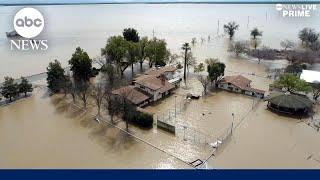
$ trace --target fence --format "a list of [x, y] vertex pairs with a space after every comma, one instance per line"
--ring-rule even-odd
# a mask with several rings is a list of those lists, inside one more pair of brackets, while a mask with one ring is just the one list
[[176, 122], [176, 117], [182, 112], [186, 109], [187, 105], [190, 101], [191, 100], [185, 99], [184, 99], [180, 101], [175, 103], [175, 105], [173, 107], [169, 108], [160, 114], [156, 116], [157, 121], [160, 121], [165, 123], [171, 125], [175, 126]]

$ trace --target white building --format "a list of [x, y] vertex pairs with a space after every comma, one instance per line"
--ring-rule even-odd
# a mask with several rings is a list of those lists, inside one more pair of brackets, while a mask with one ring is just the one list
[[300, 76], [300, 79], [304, 80], [309, 83], [313, 84], [320, 83], [320, 72], [318, 71], [306, 70], [302, 70], [302, 72]]

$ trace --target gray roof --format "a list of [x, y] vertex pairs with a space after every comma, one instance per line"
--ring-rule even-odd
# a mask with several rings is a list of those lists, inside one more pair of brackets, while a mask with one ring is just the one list
[[296, 109], [307, 108], [311, 108], [312, 106], [312, 102], [306, 97], [305, 96], [288, 93], [289, 92], [285, 93], [277, 92], [278, 93], [273, 93], [266, 97], [265, 100], [273, 104], [277, 105], [281, 107], [292, 108]]

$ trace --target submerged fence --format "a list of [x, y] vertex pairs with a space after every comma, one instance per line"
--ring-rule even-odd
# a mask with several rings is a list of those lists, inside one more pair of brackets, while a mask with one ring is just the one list
[[174, 126], [176, 123], [176, 117], [184, 111], [186, 110], [187, 106], [187, 104], [191, 101], [187, 99], [184, 99], [180, 101], [175, 103], [174, 106], [167, 109], [163, 112], [160, 114], [156, 116], [157, 121], [160, 121]]

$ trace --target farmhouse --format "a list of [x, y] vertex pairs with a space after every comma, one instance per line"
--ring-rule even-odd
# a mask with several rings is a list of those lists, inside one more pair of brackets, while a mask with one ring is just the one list
[[177, 87], [179, 87], [180, 83], [182, 79], [180, 75], [181, 74], [177, 72], [177, 68], [174, 66], [164, 66], [166, 67], [156, 68], [152, 68], [148, 70], [143, 74], [147, 75], [154, 76], [158, 78], [160, 78], [160, 76], [164, 76], [167, 81], [168, 79], [168, 82], [176, 86]]
[[151, 75], [144, 75], [139, 77], [134, 80], [134, 86], [145, 92], [146, 92], [152, 96], [152, 101], [156, 101], [170, 94], [170, 93], [175, 87], [173, 84], [169, 83], [168, 79], [167, 81], [164, 75], [161, 75], [159, 78], [155, 76]]
[[251, 80], [248, 79], [241, 75], [237, 75], [235, 76], [226, 76], [218, 83], [218, 87], [221, 89], [228, 90], [226, 91], [231, 91], [244, 94], [255, 97], [263, 99], [265, 91], [257, 89], [251, 87], [250, 82], [251, 84]]
[[154, 68], [150, 69], [143, 74], [136, 77], [133, 81], [133, 85], [125, 86], [111, 92], [115, 95], [120, 95], [124, 97], [133, 104], [139, 107], [144, 106], [151, 102], [156, 101], [165, 97], [169, 95], [173, 89], [179, 86], [181, 79], [178, 73], [176, 73], [177, 68], [170, 66], [159, 68]]

